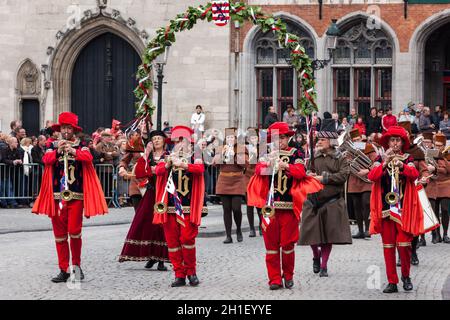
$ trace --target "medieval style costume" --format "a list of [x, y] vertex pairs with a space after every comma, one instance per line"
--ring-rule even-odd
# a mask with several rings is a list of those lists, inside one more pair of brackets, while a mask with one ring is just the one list
[[226, 238], [224, 243], [228, 244], [233, 242], [231, 235], [232, 223], [232, 217], [233, 215], [236, 226], [236, 234], [238, 242], [243, 242], [243, 237], [241, 229], [242, 219], [242, 212], [241, 208], [243, 198], [246, 194], [246, 179], [244, 173], [247, 164], [246, 161], [245, 149], [238, 152], [237, 141], [237, 135], [236, 128], [227, 128], [225, 131], [225, 146], [221, 147], [214, 159], [214, 164], [218, 165], [220, 172], [216, 186], [216, 195], [221, 196], [224, 213], [224, 221], [226, 233]]
[[[78, 267], [80, 279], [83, 280], [84, 276], [81, 270], [82, 226], [83, 215], [88, 218], [98, 215], [105, 215], [108, 211], [103, 191], [92, 163], [92, 156], [88, 147], [81, 144], [79, 140], [75, 138], [74, 133], [83, 131], [78, 125], [78, 118], [74, 113], [64, 112], [59, 117], [59, 123], [53, 126], [52, 129], [62, 133], [63, 140], [57, 141], [50, 146], [43, 158], [43, 162], [45, 166], [40, 193], [31, 212], [38, 214], [45, 214], [51, 218], [55, 238], [59, 264], [60, 274], [51, 280], [56, 283], [66, 281], [71, 276], [68, 272], [70, 253], [72, 258], [72, 265]], [[70, 236], [70, 248], [67, 240]]]
[[[258, 143], [260, 138], [258, 137], [259, 131], [257, 128], [248, 128], [246, 137], [247, 141], [246, 147], [248, 156], [248, 163], [245, 170], [245, 177], [246, 181], [245, 185], [246, 191], [251, 178], [255, 173], [256, 165], [258, 161], [259, 147]], [[250, 233], [249, 237], [256, 237], [255, 225], [254, 222], [254, 211], [255, 207], [247, 204], [247, 216], [250, 228]], [[261, 212], [260, 208], [256, 208], [257, 213], [259, 220], [259, 232], [261, 236], [263, 235], [261, 225]]]
[[165, 157], [169, 154], [165, 151], [165, 143], [166, 137], [163, 131], [153, 131], [150, 135], [151, 142], [158, 137], [165, 139], [158, 154], [154, 151], [147, 155], [147, 157], [142, 157], [138, 160], [135, 171], [136, 179], [145, 179], [146, 191], [138, 207], [129, 231], [121, 254], [119, 258], [119, 262], [130, 261], [148, 261], [146, 268], [152, 268], [155, 263], [158, 262], [158, 271], [168, 271], [163, 262], [169, 262], [167, 243], [165, 239], [163, 227], [159, 224], [153, 224], [153, 219], [155, 200], [155, 192], [156, 178], [154, 170], [159, 163], [164, 163]]
[[352, 240], [348, 216], [344, 196], [345, 184], [349, 174], [349, 162], [332, 146], [338, 137], [337, 133], [332, 131], [321, 131], [317, 133], [318, 142], [314, 156], [314, 162], [312, 166], [313, 175], [324, 185], [324, 189], [317, 193], [310, 195], [304, 204], [300, 229], [300, 245], [307, 245], [311, 246], [313, 253], [313, 273], [319, 273], [320, 277], [328, 277], [328, 260], [330, 256], [333, 244], [340, 245], [351, 244]]
[[[353, 205], [356, 220], [358, 228], [358, 233], [352, 236], [355, 239], [361, 239], [370, 238], [369, 229], [370, 203], [370, 195], [372, 187], [371, 181], [367, 179], [367, 175], [370, 169], [364, 169], [359, 172], [351, 173], [347, 182], [348, 187], [347, 192], [349, 201], [351, 201]], [[362, 137], [359, 129], [354, 129], [350, 131], [350, 138], [356, 143], [360, 142], [362, 143], [360, 151], [372, 162], [378, 157], [372, 144], [362, 142]], [[360, 146], [355, 144], [356, 148]], [[358, 160], [352, 159], [354, 161]]]
[[257, 164], [255, 173], [248, 186], [248, 204], [263, 209], [263, 233], [266, 250], [266, 264], [268, 272], [270, 290], [277, 290], [282, 288], [282, 281], [284, 277], [284, 286], [289, 289], [293, 287], [294, 283], [293, 279], [295, 262], [295, 248], [299, 235], [299, 224], [303, 203], [309, 193], [317, 192], [322, 189], [322, 185], [314, 179], [306, 176], [304, 164], [304, 156], [302, 151], [289, 147], [288, 143], [289, 137], [293, 136], [294, 132], [290, 131], [287, 123], [277, 122], [269, 126], [269, 139], [279, 141], [280, 150], [272, 150], [269, 158]]
[[440, 231], [440, 227], [432, 231], [433, 243], [443, 242], [446, 243], [450, 243], [450, 238], [448, 237], [449, 217], [448, 206], [449, 208], [450, 190], [450, 163], [444, 156], [442, 152], [446, 144], [446, 136], [442, 134], [436, 134], [434, 138], [435, 147], [440, 151], [438, 156], [433, 160], [437, 165], [429, 178], [427, 186], [425, 190], [438, 220], [442, 223], [443, 229], [443, 237], [441, 237]]
[[381, 234], [384, 250], [386, 269], [389, 284], [382, 292], [387, 293], [398, 292], [397, 286], [398, 280], [395, 261], [396, 247], [400, 253], [403, 288], [407, 291], [413, 290], [413, 286], [410, 278], [411, 244], [413, 237], [423, 233], [423, 213], [415, 183], [419, 175], [411, 156], [404, 152], [410, 148], [409, 140], [405, 130], [397, 125], [388, 129], [381, 139], [381, 143], [386, 151], [383, 157], [378, 158], [368, 176], [370, 180], [374, 182], [371, 197], [371, 217], [370, 234]]
[[158, 164], [155, 171], [157, 176], [156, 187], [156, 199], [159, 209], [155, 211], [153, 220], [154, 224], [163, 224], [164, 231], [168, 247], [169, 257], [174, 269], [176, 280], [172, 283], [172, 287], [185, 286], [187, 276], [191, 286], [197, 286], [199, 282], [196, 272], [196, 248], [195, 241], [201, 221], [203, 211], [208, 209], [203, 210], [205, 184], [204, 183], [204, 165], [202, 159], [196, 159], [192, 152], [192, 136], [194, 132], [190, 128], [182, 126], [173, 127], [171, 138], [175, 143], [174, 149], [167, 162]]

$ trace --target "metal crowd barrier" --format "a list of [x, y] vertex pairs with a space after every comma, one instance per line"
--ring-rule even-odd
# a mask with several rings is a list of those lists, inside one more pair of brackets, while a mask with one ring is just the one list
[[[0, 202], [4, 205], [16, 205], [19, 203], [28, 204], [36, 199], [39, 193], [44, 166], [37, 164], [31, 164], [20, 166], [12, 166], [4, 164], [0, 164]], [[119, 168], [109, 164], [97, 164], [95, 169], [105, 195], [105, 199], [112, 205], [118, 208], [122, 206], [121, 200], [126, 201], [130, 200], [129, 191], [130, 180], [125, 180], [118, 175]], [[211, 166], [207, 166], [205, 174], [205, 189], [208, 196], [215, 197], [215, 190], [218, 174], [218, 169]]]

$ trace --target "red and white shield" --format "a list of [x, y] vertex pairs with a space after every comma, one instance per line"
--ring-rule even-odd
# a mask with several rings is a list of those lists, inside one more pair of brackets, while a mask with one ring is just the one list
[[212, 10], [214, 23], [218, 26], [225, 26], [227, 25], [229, 20], [230, 20], [230, 10], [229, 1], [212, 1]]

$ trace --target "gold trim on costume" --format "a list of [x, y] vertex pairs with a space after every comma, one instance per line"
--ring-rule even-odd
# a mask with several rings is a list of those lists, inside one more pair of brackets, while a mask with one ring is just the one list
[[182, 245], [182, 248], [189, 250], [192, 250], [196, 248], [196, 246], [194, 245]]
[[180, 247], [176, 248], [172, 248], [174, 249], [169, 248], [168, 251], [170, 253], [172, 253], [177, 252], [182, 250], [182, 248]]
[[[184, 206], [182, 208], [184, 214], [190, 214], [191, 212], [191, 211], [190, 207]], [[168, 207], [168, 209], [167, 213], [171, 213], [176, 214], [175, 207]], [[208, 213], [208, 209], [207, 207], [205, 208], [206, 207], [202, 208], [202, 213]]]
[[282, 250], [282, 253], [286, 255], [287, 255], [291, 254], [295, 252], [295, 249], [291, 249], [293, 250], [286, 251]]
[[142, 262], [152, 260], [160, 261], [165, 262], [170, 262], [170, 260], [159, 257], [152, 256], [146, 257], [139, 257], [123, 256], [119, 256], [119, 257], [118, 261], [121, 262], [129, 261], [138, 262]]
[[[74, 193], [72, 193], [73, 195], [73, 200], [84, 200], [84, 196], [83, 193], [72, 192]], [[54, 193], [54, 200], [61, 200], [61, 193]]]
[[292, 210], [293, 208], [293, 204], [292, 202], [288, 202], [276, 201], [274, 203], [274, 208], [277, 209]]
[[398, 242], [397, 245], [399, 247], [407, 247], [411, 246], [411, 242]]
[[80, 239], [82, 236], [81, 232], [80, 234], [76, 235], [70, 235], [68, 236], [72, 239]]
[[62, 238], [56, 238], [55, 236], [55, 242], [59, 243], [66, 242], [68, 240], [67, 236]]
[[383, 247], [387, 249], [394, 248], [395, 248], [395, 244], [383, 244]]
[[241, 170], [241, 172], [221, 172], [220, 175], [227, 177], [231, 177], [242, 176], [244, 174]]
[[167, 246], [167, 244], [166, 242], [154, 241], [151, 240], [147, 241], [129, 240], [127, 239], [125, 242], [125, 243], [134, 245], [138, 245], [145, 246], [155, 244], [153, 245]]
[[279, 254], [279, 251], [269, 250], [268, 249], [266, 253], [269, 254]]

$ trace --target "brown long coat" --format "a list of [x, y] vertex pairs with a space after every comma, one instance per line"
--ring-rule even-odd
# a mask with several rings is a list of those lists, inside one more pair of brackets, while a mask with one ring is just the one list
[[437, 172], [437, 179], [430, 179], [428, 184], [425, 190], [427, 195], [429, 199], [446, 198], [450, 198], [450, 162], [443, 158], [439, 159], [435, 159], [438, 165]]
[[346, 181], [349, 175], [349, 166], [347, 160], [333, 149], [325, 153], [320, 152], [316, 152], [315, 157], [315, 168], [318, 175], [322, 175], [325, 188], [316, 194], [319, 202], [324, 204], [318, 207], [314, 206], [314, 195], [309, 195], [307, 201], [305, 201], [301, 218], [300, 233], [300, 245], [307, 245], [330, 244], [352, 244], [352, 239], [346, 205], [343, 195]]

